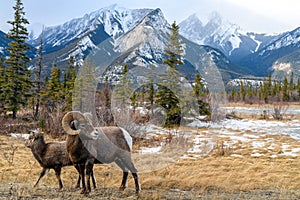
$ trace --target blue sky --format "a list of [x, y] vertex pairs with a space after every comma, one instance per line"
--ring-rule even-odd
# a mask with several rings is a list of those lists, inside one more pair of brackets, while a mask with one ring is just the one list
[[[81, 17], [85, 14], [113, 4], [117, 4], [122, 7], [129, 8], [161, 8], [166, 18], [170, 22], [176, 21], [179, 23], [190, 15], [196, 13], [205, 22], [210, 13], [214, 11], [218, 12], [226, 19], [239, 25], [243, 29], [247, 31], [264, 32], [270, 33], [281, 32], [291, 30], [300, 26], [300, 13], [298, 10], [300, 7], [300, 0], [186, 0], [182, 1], [166, 0], [117, 0], [111, 1], [89, 0], [23, 0], [24, 8], [26, 13], [26, 17], [32, 25], [39, 24], [43, 24], [47, 26], [59, 25], [71, 19]], [[15, 0], [0, 0], [0, 30], [7, 32], [10, 27], [7, 21], [13, 19], [13, 11], [12, 7], [15, 3]]]

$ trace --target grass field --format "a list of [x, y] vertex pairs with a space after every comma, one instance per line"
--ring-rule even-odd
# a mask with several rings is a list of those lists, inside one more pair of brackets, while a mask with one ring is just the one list
[[[63, 191], [57, 191], [58, 185], [55, 175], [52, 170], [44, 177], [41, 183], [37, 188], [32, 188], [42, 169], [34, 158], [30, 150], [24, 146], [24, 139], [1, 135], [0, 139], [0, 199], [128, 199], [285, 199], [300, 199], [300, 177], [299, 173], [300, 165], [300, 152], [292, 150], [300, 148], [300, 142], [286, 135], [263, 134], [244, 130], [239, 131], [229, 130], [238, 135], [250, 135], [256, 141], [240, 139], [231, 144], [232, 136], [223, 135], [217, 136], [208, 134], [207, 129], [203, 128], [181, 127], [181, 132], [189, 132], [201, 138], [210, 136], [216, 145], [205, 153], [193, 157], [194, 153], [179, 157], [168, 163], [162, 162], [161, 166], [152, 170], [140, 170], [139, 176], [142, 189], [140, 196], [135, 195], [134, 183], [131, 176], [129, 176], [128, 188], [123, 192], [118, 191], [118, 187], [121, 183], [122, 172], [112, 165], [95, 165], [95, 171], [98, 187], [88, 196], [83, 196], [80, 191], [74, 189], [78, 177], [73, 166], [62, 168], [62, 178], [64, 185]], [[158, 154], [137, 153], [134, 159], [138, 169], [148, 166], [151, 161], [160, 159]], [[147, 144], [136, 143], [134, 147], [136, 153], [141, 146]], [[252, 145], [262, 140], [266, 142], [261, 145]], [[54, 139], [46, 138], [47, 142]], [[255, 152], [260, 155], [254, 157]], [[171, 157], [171, 153], [166, 155]]]

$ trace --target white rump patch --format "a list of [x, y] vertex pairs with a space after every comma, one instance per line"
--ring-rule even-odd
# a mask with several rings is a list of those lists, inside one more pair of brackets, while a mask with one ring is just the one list
[[121, 128], [120, 128], [122, 131], [125, 138], [130, 149], [131, 152], [132, 150], [132, 137], [130, 135], [125, 129]]

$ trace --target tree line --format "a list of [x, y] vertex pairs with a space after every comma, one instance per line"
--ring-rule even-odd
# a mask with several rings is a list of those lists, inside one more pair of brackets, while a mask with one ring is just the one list
[[276, 79], [272, 78], [272, 74], [269, 74], [263, 81], [259, 81], [259, 85], [255, 86], [248, 84], [243, 80], [240, 81], [238, 86], [233, 86], [227, 87], [227, 94], [229, 101], [239, 101], [251, 103], [264, 102], [262, 103], [283, 102], [294, 102], [300, 100], [300, 81], [299, 77], [295, 82], [294, 74], [292, 71], [289, 76], [290, 77], [284, 76], [283, 81], [280, 81]]

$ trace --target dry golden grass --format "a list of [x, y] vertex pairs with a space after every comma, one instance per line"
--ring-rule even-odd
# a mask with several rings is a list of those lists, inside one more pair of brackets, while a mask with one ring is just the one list
[[[141, 199], [197, 199], [201, 197], [203, 199], [229, 199], [233, 198], [238, 199], [269, 199], [270, 195], [276, 199], [281, 199], [290, 198], [297, 199], [300, 195], [300, 176], [298, 172], [300, 165], [300, 160], [297, 158], [280, 157], [272, 159], [266, 156], [255, 158], [247, 155], [246, 151], [250, 151], [245, 148], [244, 157], [240, 158], [215, 154], [205, 158], [182, 159], [163, 168], [153, 171], [139, 174], [140, 179], [143, 191], [140, 196]], [[1, 151], [0, 156], [0, 198], [24, 198], [57, 199], [81, 199], [83, 196], [73, 189], [77, 179], [77, 174], [73, 167], [64, 167], [62, 173], [62, 179], [66, 189], [62, 192], [55, 191], [58, 186], [53, 169], [46, 175], [38, 188], [32, 188], [39, 175], [41, 169], [39, 165], [33, 157], [29, 149], [25, 147], [22, 140], [5, 136], [0, 136]], [[95, 171], [98, 187], [88, 198], [95, 199], [136, 199], [134, 192], [134, 185], [131, 175], [129, 178], [128, 189], [121, 193], [118, 190], [122, 176], [122, 172], [111, 165], [95, 165]], [[12, 161], [2, 155], [12, 152], [16, 147]], [[234, 153], [240, 149], [230, 149], [230, 153]], [[292, 142], [282, 138], [283, 142]]]

